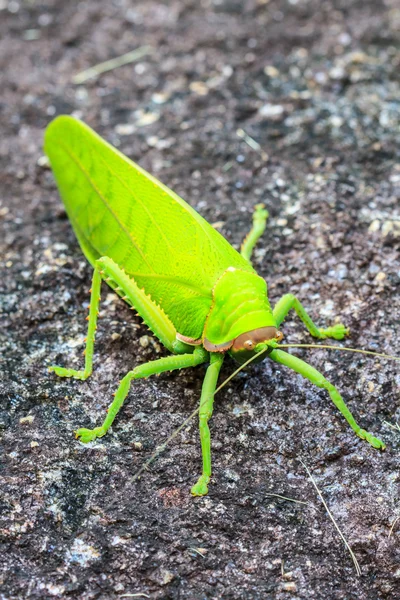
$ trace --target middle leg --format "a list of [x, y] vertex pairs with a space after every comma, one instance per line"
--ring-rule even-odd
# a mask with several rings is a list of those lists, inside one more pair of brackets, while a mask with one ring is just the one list
[[99, 437], [103, 437], [111, 426], [115, 418], [122, 406], [130, 389], [131, 381], [137, 379], [146, 378], [152, 375], [174, 370], [196, 366], [208, 361], [208, 353], [201, 347], [196, 347], [192, 353], [176, 355], [170, 356], [145, 363], [136, 367], [131, 371], [122, 379], [118, 388], [114, 395], [114, 399], [107, 411], [107, 415], [102, 425], [93, 429], [80, 428], [75, 432], [76, 436], [81, 442], [86, 443], [90, 442]]
[[210, 356], [210, 364], [207, 370], [203, 384], [200, 402], [199, 419], [200, 438], [202, 451], [203, 467], [202, 474], [191, 490], [192, 495], [197, 496], [202, 496], [208, 494], [208, 485], [211, 475], [211, 443], [208, 422], [212, 415], [214, 395], [220, 370], [224, 359], [224, 354], [212, 353]]

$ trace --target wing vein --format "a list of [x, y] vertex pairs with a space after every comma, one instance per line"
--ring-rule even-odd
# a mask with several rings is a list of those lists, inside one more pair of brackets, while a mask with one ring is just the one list
[[86, 178], [88, 182], [111, 214], [118, 224], [121, 229], [127, 236], [130, 240], [132, 244], [137, 250], [148, 267], [154, 272], [154, 269], [148, 261], [143, 251], [130, 231], [126, 227], [115, 213], [110, 205], [106, 199], [94, 183], [89, 175], [86, 170], [75, 155], [66, 148], [66, 146], [61, 143], [59, 144], [64, 150], [71, 159], [78, 167]]
[[120, 178], [118, 174], [114, 172], [111, 168], [102, 157], [98, 152], [97, 155], [110, 172], [120, 183], [128, 192], [136, 202], [138, 202], [148, 215], [151, 222], [158, 230], [163, 238], [165, 242], [172, 252], [176, 255], [176, 251], [170, 243], [168, 239], [165, 235], [162, 229], [159, 225], [154, 216], [151, 212], [146, 206], [144, 202], [140, 198], [140, 197], [135, 195], [133, 191], [128, 186], [124, 181], [124, 180]]

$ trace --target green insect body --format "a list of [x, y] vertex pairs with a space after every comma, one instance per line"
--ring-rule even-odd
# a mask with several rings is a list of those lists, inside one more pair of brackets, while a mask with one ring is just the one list
[[253, 219], [253, 226], [239, 253], [189, 205], [176, 194], [105, 141], [86, 125], [71, 117], [62, 116], [55, 119], [45, 131], [45, 148], [66, 210], [82, 250], [94, 269], [86, 345], [85, 368], [81, 371], [54, 366], [49, 368], [60, 376], [85, 379], [91, 374], [101, 281], [105, 280], [142, 318], [153, 332], [173, 355], [140, 365], [128, 373], [121, 381], [103, 424], [95, 429], [78, 429], [76, 434], [81, 441], [88, 442], [105, 435], [128, 394], [132, 380], [171, 370], [209, 363], [204, 380], [199, 410], [203, 473], [191, 491], [195, 495], [206, 495], [211, 474], [211, 454], [208, 421], [212, 414], [214, 393], [225, 353], [230, 353], [240, 364], [264, 349], [269, 357], [301, 374], [319, 387], [325, 388], [354, 431], [377, 448], [385, 448], [382, 442], [358, 426], [335, 387], [307, 363], [279, 349], [282, 336], [278, 328], [290, 310], [294, 309], [313, 337], [342, 339], [348, 331], [341, 323], [326, 329], [317, 328], [298, 300], [291, 293], [284, 296], [272, 310], [268, 300], [266, 283], [254, 270], [250, 261], [252, 250], [265, 228], [268, 213], [261, 204], [257, 206]]

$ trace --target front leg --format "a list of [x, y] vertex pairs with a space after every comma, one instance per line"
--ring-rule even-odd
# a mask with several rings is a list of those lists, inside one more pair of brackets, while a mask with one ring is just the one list
[[215, 391], [220, 370], [222, 366], [224, 358], [224, 354], [214, 353], [210, 355], [210, 366], [208, 367], [202, 388], [202, 392], [200, 400], [199, 417], [199, 425], [203, 464], [203, 469], [202, 474], [191, 490], [192, 495], [197, 496], [205, 496], [208, 492], [208, 485], [211, 475], [211, 443], [208, 422], [212, 415], [213, 411], [213, 404]]
[[146, 378], [152, 375], [174, 370], [196, 366], [205, 362], [208, 360], [208, 352], [201, 347], [196, 347], [192, 353], [169, 356], [139, 365], [125, 375], [114, 395], [114, 399], [107, 411], [107, 415], [102, 425], [93, 429], [80, 428], [75, 432], [76, 436], [82, 443], [87, 443], [105, 435], [112, 424], [123, 404], [128, 394], [132, 380]]
[[349, 333], [349, 329], [341, 323], [335, 325], [326, 329], [318, 328], [314, 323], [296, 296], [292, 294], [286, 294], [278, 301], [273, 310], [273, 315], [276, 321], [278, 327], [284, 320], [291, 309], [294, 309], [301, 320], [304, 324], [311, 335], [319, 339], [333, 338], [337, 340], [341, 340]]
[[385, 446], [383, 442], [359, 426], [338, 391], [320, 372], [304, 361], [281, 350], [274, 350], [268, 355], [271, 359], [278, 363], [288, 367], [301, 375], [318, 387], [326, 390], [337, 408], [341, 413], [355, 433], [362, 439], [368, 441], [376, 449], [384, 450]]

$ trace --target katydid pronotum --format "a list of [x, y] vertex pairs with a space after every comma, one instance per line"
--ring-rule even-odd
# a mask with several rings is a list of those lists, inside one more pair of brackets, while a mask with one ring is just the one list
[[384, 449], [384, 443], [358, 425], [338, 391], [321, 373], [301, 359], [282, 350], [279, 346], [283, 336], [279, 328], [290, 310], [294, 310], [312, 336], [321, 340], [328, 338], [342, 340], [349, 331], [341, 322], [324, 329], [316, 326], [297, 298], [291, 294], [284, 295], [272, 309], [268, 300], [266, 284], [251, 265], [252, 252], [266, 225], [268, 213], [262, 205], [256, 205], [252, 228], [238, 252], [184, 200], [101, 138], [85, 124], [69, 116], [59, 116], [48, 126], [45, 136], [45, 148], [66, 210], [84, 255], [94, 268], [89, 309], [84, 370], [77, 370], [56, 366], [49, 369], [59, 376], [86, 380], [91, 374], [102, 279], [136, 311], [154, 334], [172, 355], [137, 366], [122, 378], [102, 425], [91, 429], [81, 428], [76, 431], [77, 438], [85, 444], [105, 435], [127, 397], [132, 381], [152, 375], [207, 363], [200, 401], [199, 422], [203, 465], [202, 474], [190, 491], [196, 496], [207, 495], [211, 472], [211, 447], [208, 423], [213, 411], [213, 402], [219, 374], [226, 353], [242, 364], [260, 353], [300, 374], [318, 387], [325, 389], [354, 432], [375, 448]]

